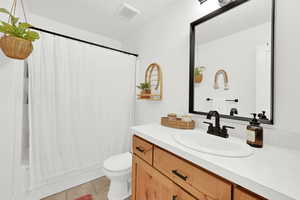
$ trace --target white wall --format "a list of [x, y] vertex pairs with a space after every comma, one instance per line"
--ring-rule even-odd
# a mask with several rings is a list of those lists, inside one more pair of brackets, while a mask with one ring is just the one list
[[159, 121], [161, 116], [171, 112], [182, 113], [186, 113], [188, 112], [189, 58], [189, 43], [190, 23], [206, 13], [215, 9], [217, 5], [216, 3], [211, 6], [206, 6], [207, 4], [203, 7], [199, 7], [199, 2], [195, 0], [188, 0], [184, 1], [177, 1], [168, 8], [168, 11], [156, 16], [151, 23], [146, 25], [140, 29], [140, 31], [134, 34], [123, 43], [126, 49], [138, 52], [139, 55], [140, 65], [138, 81], [144, 81], [143, 79], [145, 70], [148, 65], [153, 62], [157, 62], [161, 65], [163, 72], [164, 96], [162, 102], [137, 101], [136, 108], [136, 114], [137, 124], [149, 123], [155, 121]]
[[[188, 113], [189, 67], [189, 23], [199, 18], [204, 15], [204, 7], [200, 7], [199, 2], [195, 0], [177, 1], [167, 11], [161, 14], [149, 24], [145, 25], [139, 32], [135, 34], [124, 43], [126, 48], [132, 50], [136, 50], [140, 56], [140, 79], [142, 79], [144, 71], [147, 65], [152, 62], [157, 62], [161, 64], [164, 75], [164, 99], [160, 102], [138, 101], [136, 107], [136, 116], [138, 124], [154, 122], [158, 122], [161, 116], [171, 112], [184, 113]], [[299, 42], [300, 28], [299, 23], [296, 19], [300, 17], [298, 10], [300, 2], [296, 0], [284, 1], [277, 0], [276, 21], [276, 55], [275, 78], [275, 125], [265, 130], [265, 135], [266, 141], [277, 144], [299, 146], [293, 143], [295, 141], [300, 141], [300, 133], [298, 125], [300, 109], [300, 96], [299, 89], [300, 81], [299, 76], [300, 72], [299, 63], [299, 57], [300, 47]], [[232, 132], [242, 135], [245, 131], [245, 123], [232, 124], [238, 128]], [[228, 124], [233, 121], [223, 120]], [[201, 124], [202, 127], [206, 127]]]

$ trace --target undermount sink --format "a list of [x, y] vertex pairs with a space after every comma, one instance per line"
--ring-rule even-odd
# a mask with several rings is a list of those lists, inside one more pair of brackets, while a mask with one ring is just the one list
[[207, 134], [203, 132], [199, 132], [201, 133], [193, 134], [177, 134], [173, 136], [176, 142], [190, 149], [200, 152], [218, 156], [225, 157], [239, 158], [251, 156], [254, 152], [254, 150], [244, 142], [241, 140], [234, 138], [230, 138], [226, 139], [219, 137]]

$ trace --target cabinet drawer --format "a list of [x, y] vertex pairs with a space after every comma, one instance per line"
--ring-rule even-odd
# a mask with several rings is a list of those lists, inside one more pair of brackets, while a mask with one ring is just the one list
[[205, 199], [224, 200], [231, 200], [231, 193], [232, 187], [231, 183], [220, 178], [215, 175], [188, 162], [164, 150], [154, 146], [154, 167], [167, 176], [176, 183], [188, 191], [191, 191], [191, 194], [198, 198], [204, 195]]
[[[196, 200], [195, 198], [178, 186], [173, 182], [163, 175], [158, 171], [146, 163], [136, 156], [134, 156], [133, 161], [133, 178], [134, 182], [132, 194], [132, 200]], [[203, 198], [199, 200], [204, 200]]]
[[259, 197], [259, 196], [248, 191], [242, 188], [238, 187], [234, 188], [234, 200], [266, 200], [265, 198]]
[[153, 144], [150, 143], [136, 136], [134, 136], [133, 139], [133, 153], [140, 157], [141, 158], [148, 163], [152, 165], [153, 157]]

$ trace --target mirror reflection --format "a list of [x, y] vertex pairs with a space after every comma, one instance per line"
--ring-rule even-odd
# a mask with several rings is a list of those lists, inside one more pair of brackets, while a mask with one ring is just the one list
[[208, 112], [212, 110], [218, 110], [221, 114], [231, 116], [250, 117], [250, 113], [261, 113], [260, 117], [264, 119], [269, 119], [272, 114], [272, 9], [272, 0], [251, 0], [237, 7], [196, 26], [195, 31], [194, 78], [194, 103], [193, 107], [195, 112]]

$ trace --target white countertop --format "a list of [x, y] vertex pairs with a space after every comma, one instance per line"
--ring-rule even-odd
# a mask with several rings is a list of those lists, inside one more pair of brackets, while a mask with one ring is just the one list
[[150, 125], [137, 126], [132, 128], [133, 134], [141, 137], [148, 141], [169, 151], [181, 157], [228, 180], [252, 191], [270, 200], [300, 200], [300, 151], [291, 149], [281, 148], [274, 146], [266, 146], [262, 149], [255, 149], [254, 155], [246, 158], [228, 158], [216, 156], [198, 152], [185, 147], [179, 144], [174, 140], [172, 135], [182, 133], [199, 133], [201, 130], [181, 130], [164, 127], [157, 124], [148, 124]]

